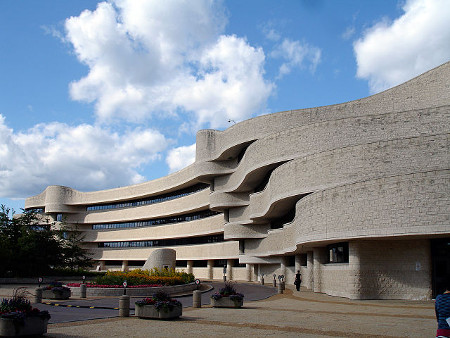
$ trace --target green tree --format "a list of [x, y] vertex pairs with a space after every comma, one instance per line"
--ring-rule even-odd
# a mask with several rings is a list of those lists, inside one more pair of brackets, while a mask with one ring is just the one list
[[36, 276], [49, 274], [54, 269], [67, 268], [76, 269], [89, 267], [92, 263], [86, 250], [80, 247], [80, 243], [82, 239], [79, 232], [68, 227], [64, 223], [60, 226], [50, 222], [34, 212], [24, 210], [23, 214], [18, 215], [12, 210], [3, 205], [0, 208], [0, 263], [0, 276]]
[[81, 244], [83, 240], [83, 236], [76, 226], [69, 226], [65, 223], [64, 219], [60, 229], [58, 232], [58, 235], [61, 240], [62, 244], [62, 256], [64, 263], [65, 268], [69, 268], [71, 270], [84, 269], [88, 268], [92, 266], [93, 262], [90, 255], [87, 250], [81, 247]]

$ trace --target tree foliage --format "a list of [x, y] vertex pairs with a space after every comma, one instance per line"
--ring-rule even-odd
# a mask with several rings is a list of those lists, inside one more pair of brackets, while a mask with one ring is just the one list
[[0, 209], [0, 276], [13, 277], [49, 275], [53, 269], [64, 268], [75, 269], [89, 267], [92, 263], [86, 250], [79, 246], [81, 240], [80, 233], [75, 229], [73, 230], [63, 223], [62, 227], [55, 227], [55, 223], [51, 223], [34, 212], [24, 210], [23, 214], [17, 215], [10, 209], [3, 205]]

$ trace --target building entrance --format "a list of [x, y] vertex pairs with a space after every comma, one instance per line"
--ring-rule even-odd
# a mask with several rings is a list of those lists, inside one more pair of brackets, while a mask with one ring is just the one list
[[445, 238], [441, 239], [435, 239], [431, 240], [432, 269], [432, 295], [433, 299], [439, 294], [445, 292], [445, 282], [447, 278], [450, 278], [450, 238]]

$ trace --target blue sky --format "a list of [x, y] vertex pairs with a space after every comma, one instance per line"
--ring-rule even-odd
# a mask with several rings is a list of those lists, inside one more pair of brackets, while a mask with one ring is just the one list
[[24, 198], [42, 192], [47, 185], [65, 185], [83, 191], [112, 188], [151, 180], [183, 168], [195, 159], [195, 131], [205, 128], [224, 129], [230, 126], [229, 119], [238, 122], [258, 115], [287, 110], [327, 105], [362, 98], [396, 85], [450, 60], [450, 0], [369, 1], [325, 0], [167, 1], [119, 0], [115, 1], [3, 0], [0, 6], [0, 202], [19, 210], [24, 204]]

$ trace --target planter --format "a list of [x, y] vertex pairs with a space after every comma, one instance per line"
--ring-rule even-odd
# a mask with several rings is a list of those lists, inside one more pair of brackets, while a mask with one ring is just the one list
[[42, 335], [47, 332], [48, 318], [42, 318], [38, 316], [31, 316], [24, 319], [23, 323], [15, 323], [13, 319], [5, 318], [0, 318], [0, 336], [23, 336], [38, 335]]
[[177, 318], [182, 315], [182, 306], [174, 306], [172, 310], [163, 310], [165, 309], [157, 310], [154, 305], [137, 305], [136, 303], [135, 310], [135, 315], [140, 318], [161, 319], [168, 319]]
[[47, 290], [43, 290], [42, 298], [46, 299], [50, 299], [61, 300], [69, 299], [71, 295], [71, 290], [69, 289], [65, 289], [61, 291]]
[[230, 308], [241, 308], [243, 305], [243, 299], [230, 299], [230, 297], [223, 297], [217, 300], [216, 300], [213, 298], [211, 298], [211, 306], [219, 308], [219, 307]]

